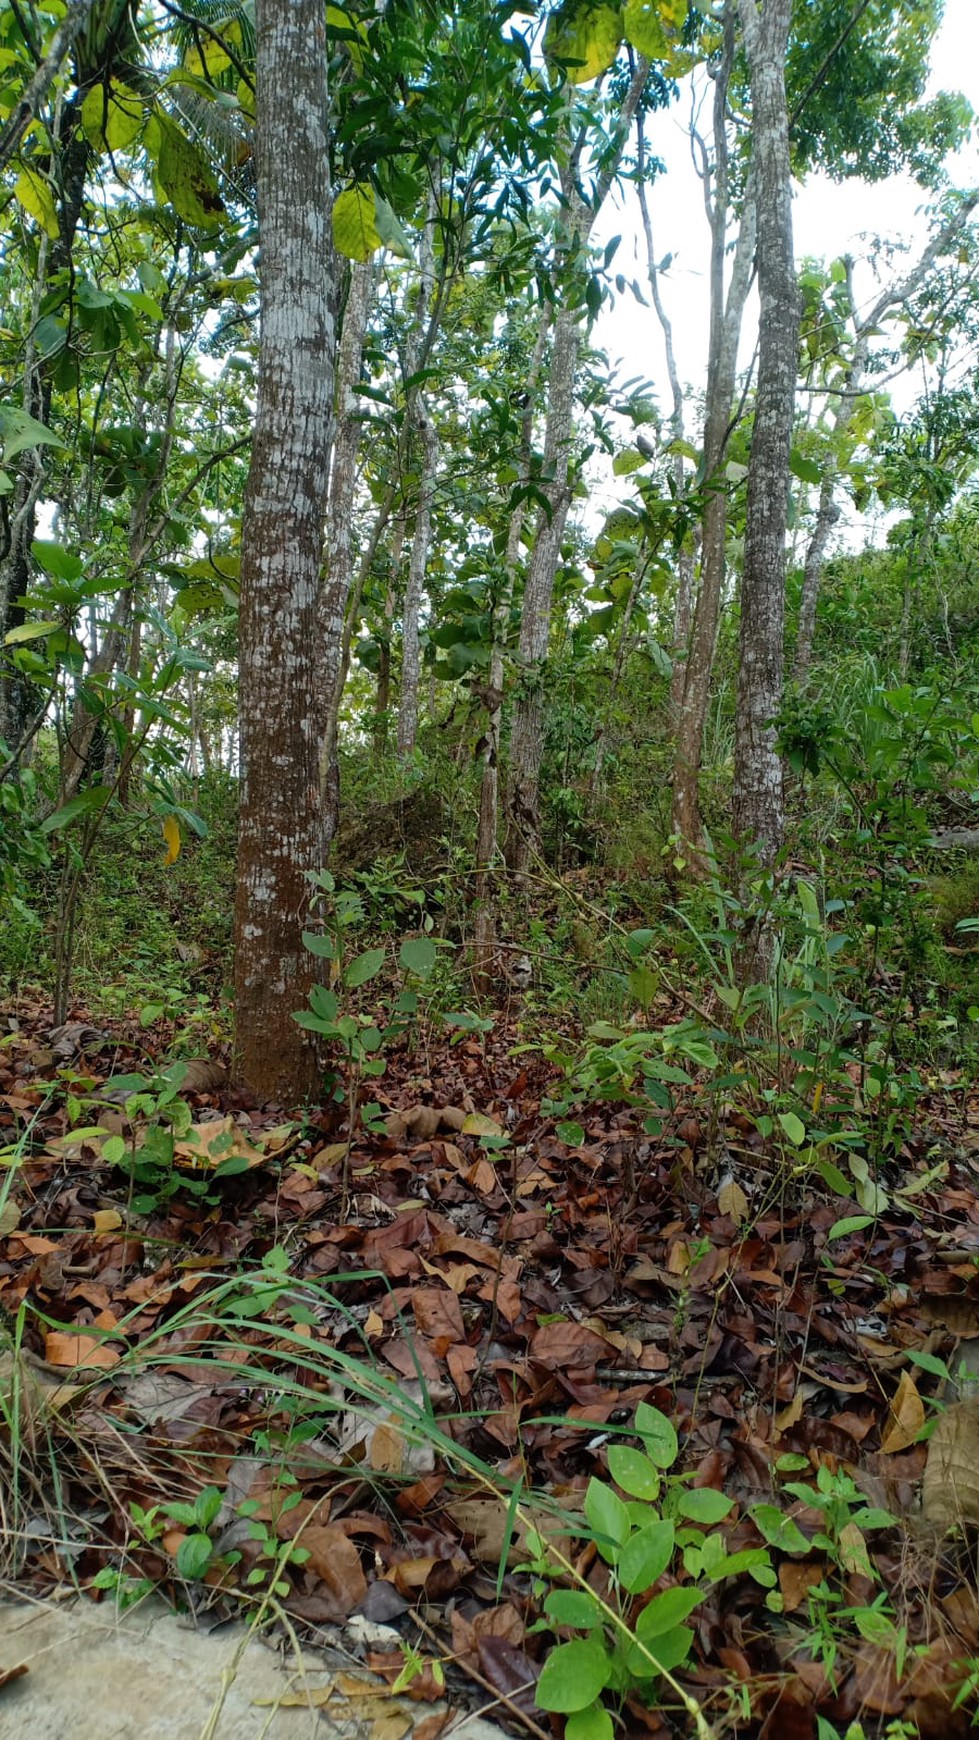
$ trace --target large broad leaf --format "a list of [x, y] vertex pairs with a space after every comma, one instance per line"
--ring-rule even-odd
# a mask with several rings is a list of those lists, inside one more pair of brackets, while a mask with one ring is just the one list
[[362, 262], [368, 260], [382, 244], [383, 239], [378, 226], [378, 211], [374, 193], [369, 184], [358, 183], [338, 194], [333, 207], [333, 234], [336, 247], [345, 257]]
[[399, 957], [402, 966], [407, 970], [423, 978], [428, 976], [434, 967], [437, 956], [436, 944], [428, 937], [406, 939], [401, 946]]
[[213, 176], [201, 153], [172, 121], [160, 117], [161, 135], [156, 176], [178, 216], [191, 225], [204, 228], [213, 228], [224, 214], [225, 208]]
[[687, 0], [626, 0], [624, 11], [624, 34], [631, 45], [642, 55], [651, 60], [669, 60], [678, 46], [679, 36], [687, 15]]
[[566, 68], [568, 78], [575, 84], [584, 84], [604, 74], [614, 63], [623, 35], [622, 13], [619, 8], [602, 2], [566, 0], [565, 4], [552, 14], [546, 28], [544, 44], [546, 57]]
[[142, 129], [144, 118], [143, 102], [140, 96], [124, 83], [112, 80], [108, 85], [98, 84], [88, 91], [82, 105], [81, 114], [82, 129], [91, 146], [98, 148], [104, 143], [111, 152], [124, 150], [136, 140]]
[[34, 219], [52, 240], [57, 240], [59, 233], [59, 227], [54, 195], [48, 182], [40, 172], [31, 168], [25, 168], [15, 182], [13, 191], [16, 198], [25, 211]]
[[68, 801], [63, 807], [45, 819], [40, 828], [41, 833], [48, 834], [63, 829], [80, 816], [102, 807], [108, 800], [110, 793], [104, 786], [94, 786], [87, 788]]
[[62, 625], [57, 621], [45, 620], [20, 624], [7, 632], [4, 638], [4, 644], [8, 646], [20, 645], [45, 636], [60, 629]]
[[545, 1662], [536, 1689], [536, 1701], [539, 1708], [560, 1713], [570, 1713], [584, 1709], [596, 1700], [609, 1680], [610, 1662], [601, 1644], [591, 1639], [579, 1639], [552, 1649]]
[[375, 948], [363, 952], [350, 963], [343, 974], [343, 983], [350, 988], [356, 988], [363, 985], [376, 976], [383, 966], [385, 959], [385, 949]]

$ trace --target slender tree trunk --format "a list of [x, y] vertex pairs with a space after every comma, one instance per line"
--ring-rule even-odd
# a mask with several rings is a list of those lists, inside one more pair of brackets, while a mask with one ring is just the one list
[[[510, 515], [504, 565], [504, 592], [494, 612], [494, 637], [486, 699], [487, 718], [482, 747], [482, 770], [476, 855], [474, 945], [474, 983], [478, 995], [487, 996], [491, 990], [497, 933], [497, 905], [494, 872], [499, 849], [499, 808], [501, 740], [505, 674], [503, 646], [499, 637], [509, 612], [520, 555], [526, 517], [524, 500], [520, 500]], [[518, 483], [525, 486], [530, 474], [536, 395], [552, 316], [549, 304], [541, 309], [534, 349], [526, 381], [526, 407], [522, 418]]]
[[801, 594], [797, 640], [793, 675], [797, 682], [804, 682], [810, 665], [818, 600], [826, 554], [833, 531], [841, 516], [841, 510], [835, 500], [836, 471], [828, 464], [822, 478], [816, 520], [806, 551]]
[[435, 427], [421, 396], [416, 426], [423, 455], [419, 483], [419, 493], [402, 615], [402, 655], [397, 742], [399, 757], [407, 757], [414, 750], [418, 721], [418, 698], [420, 667], [419, 616], [431, 539], [432, 510], [439, 450]]
[[699, 866], [702, 840], [699, 800], [699, 773], [726, 568], [727, 501], [724, 489], [723, 462], [731, 430], [737, 379], [738, 350], [746, 302], [753, 277], [757, 216], [753, 169], [749, 174], [726, 299], [725, 284], [730, 173], [727, 128], [727, 95], [735, 48], [735, 0], [729, 0], [724, 14], [724, 52], [715, 76], [713, 116], [714, 157], [713, 172], [703, 151], [704, 198], [711, 232], [710, 327], [703, 466], [707, 495], [702, 524], [700, 581], [693, 613], [678, 721], [673, 786], [672, 829], [687, 850], [692, 868]]
[[792, 0], [766, 0], [763, 11], [756, 0], [739, 0], [750, 71], [752, 102], [752, 158], [757, 188], [760, 319], [758, 379], [748, 481], [746, 536], [741, 595], [740, 663], [736, 723], [734, 794], [734, 832], [757, 849], [761, 863], [771, 866], [783, 840], [783, 768], [776, 747], [775, 718], [783, 697], [785, 550], [789, 486], [789, 460], [795, 403], [801, 305], [796, 281], [793, 243], [788, 118], [785, 87], [785, 61]]
[[[569, 483], [574, 390], [581, 331], [579, 311], [562, 303], [555, 317], [549, 382], [544, 457], [548, 510], [540, 514], [524, 592], [519, 649], [521, 671], [511, 730], [506, 857], [511, 869], [524, 871], [539, 839], [538, 793], [544, 734], [544, 666], [547, 653], [554, 583], [571, 496]], [[614, 180], [649, 73], [649, 62], [640, 56], [616, 122], [616, 138], [587, 202], [581, 191], [580, 166], [583, 138], [574, 144], [562, 173], [565, 233], [559, 248], [558, 285], [572, 283], [596, 220]]]
[[546, 486], [550, 512], [540, 518], [525, 585], [518, 652], [520, 672], [510, 740], [508, 863], [512, 869], [525, 870], [539, 833], [538, 788], [544, 735], [543, 668], [548, 646], [553, 589], [570, 499], [570, 448], [573, 432], [573, 396], [579, 344], [578, 313], [561, 307], [555, 320], [549, 380], [544, 465], [550, 479]]
[[356, 388], [360, 378], [364, 340], [373, 293], [374, 273], [371, 261], [352, 263], [338, 351], [336, 392], [337, 412], [330, 481], [327, 574], [320, 593], [318, 639], [321, 651], [323, 715], [320, 772], [322, 804], [323, 854], [327, 856], [339, 823], [340, 789], [337, 735], [340, 702], [346, 675], [344, 656], [346, 614], [350, 598], [353, 567], [353, 519], [361, 425]]
[[332, 421], [334, 344], [325, 23], [321, 0], [256, 0], [257, 92], [256, 164], [259, 211], [261, 326], [256, 424], [244, 508], [242, 539], [239, 669], [241, 795], [235, 923], [236, 1075], [262, 1098], [294, 1103], [313, 1089], [317, 1080], [316, 1054], [292, 1016], [304, 1005], [315, 973], [300, 936], [308, 895], [307, 874], [322, 862], [319, 744], [322, 714], [316, 700], [318, 611]]

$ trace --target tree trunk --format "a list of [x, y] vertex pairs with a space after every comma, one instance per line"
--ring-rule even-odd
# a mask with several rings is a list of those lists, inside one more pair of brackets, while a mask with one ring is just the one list
[[711, 232], [710, 325], [703, 458], [707, 495], [702, 524], [700, 582], [693, 614], [678, 721], [673, 784], [672, 829], [687, 850], [693, 868], [700, 863], [702, 832], [699, 805], [699, 773], [726, 567], [727, 505], [722, 467], [732, 426], [740, 335], [753, 274], [757, 217], [753, 170], [749, 174], [728, 289], [725, 297], [725, 264], [729, 207], [729, 147], [727, 133], [727, 95], [735, 48], [734, 0], [729, 0], [724, 14], [724, 52], [715, 76], [713, 115], [714, 163], [712, 172], [702, 148], [702, 169], [705, 203]]
[[259, 212], [261, 331], [256, 422], [242, 528], [239, 669], [241, 795], [235, 923], [236, 1075], [262, 1098], [293, 1104], [314, 1089], [317, 1078], [316, 1054], [292, 1016], [304, 1004], [315, 973], [300, 936], [308, 895], [307, 876], [322, 860], [319, 752], [320, 710], [316, 702], [318, 601], [328, 487], [334, 360], [325, 23], [319, 0], [256, 0], [257, 82], [256, 166]]
[[783, 780], [774, 722], [783, 693], [785, 559], [790, 451], [795, 402], [801, 305], [796, 281], [793, 246], [788, 119], [785, 88], [785, 60], [792, 0], [766, 0], [763, 12], [755, 0], [739, 0], [750, 71], [752, 103], [752, 159], [758, 206], [757, 258], [760, 300], [759, 366], [748, 480], [746, 534], [741, 596], [740, 660], [735, 740], [734, 827], [740, 839], [756, 848], [761, 864], [771, 865], [783, 841]]
[[402, 616], [402, 659], [397, 740], [398, 754], [403, 758], [411, 754], [415, 745], [418, 721], [418, 695], [420, 666], [419, 615], [431, 539], [432, 507], [439, 451], [436, 431], [422, 396], [418, 403], [417, 429], [423, 454], [419, 482], [419, 491]]
[[[510, 514], [504, 565], [505, 575], [503, 595], [494, 609], [494, 635], [487, 689], [487, 720], [482, 745], [482, 769], [476, 854], [474, 944], [474, 984], [478, 995], [488, 996], [492, 986], [497, 930], [497, 907], [494, 871], [499, 849], [499, 814], [500, 760], [505, 672], [504, 651], [499, 636], [509, 614], [526, 518], [525, 502], [521, 499]], [[536, 395], [552, 316], [549, 304], [542, 306], [534, 348], [526, 381], [526, 404], [521, 424], [519, 483], [525, 486], [530, 474]]]
[[[511, 731], [506, 856], [511, 869], [524, 871], [539, 840], [538, 792], [544, 735], [544, 664], [547, 652], [553, 591], [570, 499], [570, 457], [573, 434], [573, 397], [581, 331], [579, 310], [562, 303], [555, 318], [549, 381], [544, 453], [545, 489], [549, 506], [540, 514], [524, 592], [519, 649], [521, 672]], [[609, 149], [588, 200], [582, 195], [580, 175], [581, 137], [569, 151], [562, 178], [564, 201], [564, 235], [558, 250], [557, 283], [570, 285], [599, 213], [616, 176], [631, 126], [648, 77], [650, 63], [640, 56], [616, 122], [616, 141]]]
[[323, 704], [322, 739], [320, 758], [323, 852], [327, 856], [339, 822], [340, 792], [337, 734], [341, 694], [346, 675], [344, 660], [344, 631], [352, 581], [353, 518], [361, 424], [356, 388], [360, 379], [364, 340], [374, 287], [374, 268], [371, 261], [352, 263], [338, 351], [336, 392], [337, 412], [330, 480], [327, 575], [320, 592], [318, 638], [322, 661], [321, 689]]

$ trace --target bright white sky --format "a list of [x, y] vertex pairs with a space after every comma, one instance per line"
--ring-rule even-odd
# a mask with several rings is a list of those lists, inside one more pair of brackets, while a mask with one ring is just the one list
[[[697, 391], [705, 379], [708, 320], [708, 236], [700, 183], [693, 171], [686, 129], [690, 114], [689, 85], [682, 88], [680, 101], [669, 110], [651, 117], [647, 129], [650, 151], [666, 164], [667, 171], [648, 192], [657, 255], [674, 254], [669, 273], [661, 277], [661, 295], [674, 329], [674, 344], [681, 381]], [[796, 192], [793, 215], [796, 259], [812, 256], [829, 261], [848, 251], [859, 260], [869, 236], [883, 236], [909, 244], [908, 265], [912, 265], [928, 233], [921, 190], [907, 177], [897, 176], [872, 186], [854, 181], [837, 185], [816, 175]], [[600, 315], [594, 339], [625, 378], [640, 376], [653, 380], [662, 411], [667, 414], [671, 404], [660, 329], [653, 309], [641, 307], [629, 293]], [[979, 116], [979, 0], [946, 0], [944, 22], [933, 46], [929, 95], [941, 89], [962, 91]], [[620, 233], [623, 239], [611, 269], [645, 284], [645, 251], [634, 193], [629, 190], [610, 203], [595, 231], [598, 246]], [[979, 183], [979, 128], [970, 144], [950, 166], [954, 184], [964, 188]], [[876, 293], [869, 269], [855, 280], [861, 301]], [[896, 404], [910, 401], [911, 387], [899, 381], [890, 388]], [[612, 483], [601, 492], [608, 507], [624, 493]], [[746, 341], [753, 345], [754, 333], [746, 329]]]

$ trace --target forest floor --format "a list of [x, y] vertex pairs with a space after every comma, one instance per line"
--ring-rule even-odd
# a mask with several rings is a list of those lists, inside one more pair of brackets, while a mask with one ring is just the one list
[[[587, 1528], [575, 1528], [590, 1477], [608, 1482], [610, 1447], [633, 1441], [637, 1405], [650, 1403], [676, 1425], [688, 1484], [731, 1502], [697, 1506], [730, 1555], [769, 1548], [771, 1586], [743, 1571], [703, 1585], [690, 1658], [669, 1683], [628, 1689], [624, 1732], [660, 1740], [686, 1730], [679, 1689], [700, 1706], [709, 1733], [807, 1740], [863, 1722], [865, 1734], [967, 1734], [975, 1692], [953, 1705], [979, 1654], [979, 1603], [968, 1527], [979, 1522], [979, 1406], [969, 1400], [969, 1349], [979, 1345], [979, 1093], [966, 1081], [935, 1081], [878, 1174], [881, 1205], [869, 1216], [775, 1148], [749, 1111], [691, 1089], [652, 1139], [638, 1109], [594, 1105], [576, 1132], [542, 1108], [554, 1069], [507, 1024], [393, 1053], [374, 1091], [387, 1126], [345, 1142], [334, 1103], [295, 1119], [228, 1089], [220, 1062], [192, 1063], [179, 1091], [190, 1115], [177, 1121], [163, 1080], [168, 1033], [74, 1018], [53, 1032], [44, 1009], [21, 1002], [0, 1016], [0, 1490], [8, 1585], [33, 1598], [78, 1590], [105, 1604], [154, 1592], [210, 1620], [251, 1611], [310, 1644], [341, 1642], [396, 1698], [376, 1719], [378, 1740], [433, 1739], [476, 1702], [515, 1732], [554, 1733], [534, 1694], [548, 1640], [534, 1626], [549, 1575], [608, 1596], [608, 1569]], [[656, 1588], [689, 1582], [690, 1560], [673, 1562]], [[550, 1573], [539, 1567], [544, 1537], [554, 1552]]]

